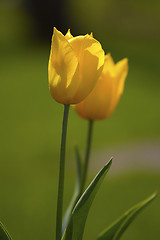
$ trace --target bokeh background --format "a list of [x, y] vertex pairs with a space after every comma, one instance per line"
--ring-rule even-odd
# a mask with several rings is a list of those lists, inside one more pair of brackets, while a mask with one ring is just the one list
[[[93, 32], [95, 38], [100, 41], [106, 53], [111, 52], [115, 62], [127, 56], [129, 60], [129, 73], [126, 81], [125, 90], [120, 102], [115, 112], [109, 119], [95, 123], [89, 176], [90, 180], [110, 157], [114, 156], [114, 163], [92, 206], [85, 230], [84, 240], [96, 239], [97, 234], [134, 204], [148, 196], [153, 192], [160, 189], [160, 163], [159, 159], [160, 127], [160, 76], [159, 72], [160, 64], [160, 2], [156, 0], [75, 0], [38, 0], [0, 0], [0, 7], [0, 156], [0, 219], [7, 227], [15, 240], [40, 239], [38, 240], [55, 239], [55, 218], [58, 175], [58, 167], [61, 127], [63, 106], [55, 102], [51, 97], [48, 89], [47, 68], [53, 26], [65, 34], [69, 27], [73, 36]], [[78, 144], [84, 156], [87, 126], [87, 121], [80, 119], [71, 108], [68, 131], [65, 195], [65, 209], [69, 201], [74, 187], [75, 171], [75, 161], [73, 151], [74, 144]], [[158, 197], [135, 221], [123, 236], [123, 240], [154, 239], [160, 239], [159, 221], [160, 217], [160, 198]]]

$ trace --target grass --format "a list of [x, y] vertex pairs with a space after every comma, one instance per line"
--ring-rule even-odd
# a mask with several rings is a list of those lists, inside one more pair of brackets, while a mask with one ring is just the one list
[[[13, 174], [11, 175], [5, 173], [8, 171], [2, 171], [1, 179], [3, 179], [3, 189], [1, 186], [1, 203], [0, 205], [1, 219], [8, 228], [14, 239], [41, 239], [54, 239], [55, 231], [55, 223], [57, 179], [57, 175], [55, 165], [50, 166], [50, 165], [43, 162], [37, 162], [37, 164], [33, 161], [32, 167], [21, 163], [10, 166], [12, 168], [7, 170]], [[84, 239], [96, 239], [96, 237], [105, 227], [116, 219], [125, 211], [133, 205], [150, 195], [155, 190], [159, 189], [160, 180], [160, 176], [153, 173], [139, 172], [140, 173], [133, 172], [122, 176], [117, 177], [107, 176], [95, 200], [90, 212], [85, 231]], [[123, 239], [143, 239], [150, 240], [151, 236], [156, 240], [159, 236], [159, 222], [158, 220], [160, 215], [159, 200], [159, 195], [158, 198], [140, 214], [124, 235]], [[74, 171], [70, 167], [67, 169], [66, 180], [66, 190], [65, 206], [66, 206], [72, 193], [73, 185], [73, 179]]]
[[[109, 179], [106, 178], [105, 184], [103, 184], [97, 197], [95, 200], [90, 213], [86, 228], [86, 232], [85, 239], [96, 239], [95, 236], [115, 220], [119, 217], [127, 210], [138, 202], [144, 199], [148, 196], [155, 190], [159, 188], [160, 179], [159, 176], [151, 173], [141, 172], [138, 173], [134, 172], [129, 173], [115, 178], [109, 177]], [[140, 214], [127, 230], [124, 235], [122, 239], [126, 240], [129, 239], [148, 239], [148, 240], [152, 238], [157, 239], [159, 235], [158, 224], [158, 217], [160, 213], [159, 204], [159, 195], [158, 198]]]

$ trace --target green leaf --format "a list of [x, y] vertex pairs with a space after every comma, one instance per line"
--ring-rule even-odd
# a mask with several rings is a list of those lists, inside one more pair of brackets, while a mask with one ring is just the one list
[[82, 169], [82, 163], [79, 151], [77, 146], [75, 146], [76, 166], [77, 164], [77, 177], [76, 184], [73, 196], [68, 208], [67, 209], [66, 214], [65, 212], [65, 216], [63, 220], [62, 231], [63, 234], [69, 222], [71, 215], [71, 213], [78, 200], [80, 194], [81, 186]]
[[122, 235], [126, 229], [131, 223], [134, 219], [144, 207], [146, 207], [157, 195], [157, 193], [155, 193], [150, 196], [150, 197], [139, 203], [134, 206], [122, 215], [120, 218], [107, 228], [99, 235], [98, 240], [119, 240]]
[[84, 229], [89, 210], [97, 192], [103, 180], [111, 165], [112, 161], [112, 158], [99, 172], [96, 176], [82, 195], [78, 201], [74, 209], [73, 210], [69, 224], [62, 238], [62, 240], [82, 240]]
[[8, 232], [2, 223], [0, 221], [0, 240], [12, 240], [12, 239], [9, 234]]

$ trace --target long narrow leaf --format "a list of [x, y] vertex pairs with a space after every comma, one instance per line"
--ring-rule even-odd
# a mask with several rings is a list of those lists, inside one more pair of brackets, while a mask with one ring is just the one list
[[82, 195], [76, 205], [72, 213], [70, 221], [68, 226], [64, 234], [62, 239], [65, 240], [82, 240], [84, 229], [89, 210], [97, 192], [103, 180], [111, 165], [112, 161], [111, 159], [99, 172], [90, 184], [86, 190]]
[[81, 184], [82, 168], [82, 163], [80, 155], [78, 148], [78, 147], [75, 146], [76, 166], [77, 164], [77, 177], [76, 184], [73, 196], [69, 205], [65, 214], [65, 216], [63, 220], [62, 231], [63, 234], [69, 222], [71, 215], [71, 213], [78, 200], [78, 198], [80, 194], [81, 185], [79, 184]]
[[8, 232], [2, 223], [0, 221], [0, 240], [12, 240], [12, 239], [9, 234]]
[[131, 223], [134, 219], [144, 207], [146, 207], [157, 195], [157, 193], [155, 193], [150, 196], [150, 197], [139, 203], [134, 206], [122, 215], [120, 218], [107, 228], [99, 235], [98, 240], [119, 240], [122, 235], [126, 229]]

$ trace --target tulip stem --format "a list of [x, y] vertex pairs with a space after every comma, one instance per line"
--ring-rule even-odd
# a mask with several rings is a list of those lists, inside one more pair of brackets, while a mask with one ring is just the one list
[[83, 171], [81, 185], [81, 189], [80, 194], [81, 192], [81, 195], [84, 190], [85, 185], [88, 171], [89, 161], [90, 156], [91, 144], [92, 137], [93, 125], [93, 120], [89, 120], [88, 123], [88, 131], [87, 142], [86, 147], [85, 158]]
[[58, 192], [57, 201], [57, 207], [56, 224], [56, 240], [60, 240], [62, 236], [62, 223], [63, 205], [63, 201], [64, 183], [64, 179], [65, 161], [65, 154], [66, 144], [67, 126], [69, 110], [69, 106], [71, 105], [66, 105], [65, 103], [64, 108], [63, 122], [62, 129], [61, 142], [60, 159], [59, 176]]

